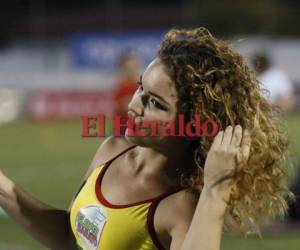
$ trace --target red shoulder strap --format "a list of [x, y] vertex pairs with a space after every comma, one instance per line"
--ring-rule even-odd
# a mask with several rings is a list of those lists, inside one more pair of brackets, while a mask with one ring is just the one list
[[157, 207], [161, 200], [162, 200], [170, 195], [180, 191], [184, 189], [185, 188], [179, 187], [171, 191], [165, 193], [156, 198], [151, 204], [148, 211], [147, 218], [147, 227], [152, 240], [154, 244], [157, 248], [159, 250], [165, 250], [165, 249], [161, 243], [160, 243], [157, 235], [155, 231], [154, 222], [154, 215]]

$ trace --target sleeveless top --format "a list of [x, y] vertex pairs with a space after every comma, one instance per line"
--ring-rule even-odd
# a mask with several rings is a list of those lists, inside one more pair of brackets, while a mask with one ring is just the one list
[[161, 250], [165, 249], [159, 242], [154, 229], [154, 213], [157, 206], [162, 199], [181, 190], [181, 188], [162, 194], [157, 197], [125, 205], [116, 205], [112, 204], [105, 199], [101, 190], [101, 183], [105, 173], [112, 161], [135, 146], [135, 145], [126, 149], [120, 153], [111, 160], [97, 167], [91, 174], [85, 183], [82, 187], [72, 205], [70, 213], [70, 224], [79, 249], [88, 250], [153, 250], [157, 249]]

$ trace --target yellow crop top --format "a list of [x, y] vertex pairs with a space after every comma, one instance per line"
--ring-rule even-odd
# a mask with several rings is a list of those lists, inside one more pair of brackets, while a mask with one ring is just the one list
[[71, 227], [77, 242], [78, 249], [89, 250], [146, 250], [165, 249], [159, 242], [155, 233], [153, 219], [155, 210], [158, 204], [161, 200], [169, 195], [182, 190], [177, 189], [154, 198], [126, 205], [115, 205], [108, 202], [103, 195], [101, 191], [101, 182], [106, 171], [113, 160], [130, 149], [136, 146], [135, 145], [128, 148], [109, 161], [97, 167], [91, 174], [75, 199], [71, 209], [70, 218]]

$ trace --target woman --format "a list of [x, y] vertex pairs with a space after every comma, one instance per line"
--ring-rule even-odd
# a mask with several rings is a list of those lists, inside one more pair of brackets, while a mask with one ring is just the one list
[[200, 114], [202, 119], [216, 120], [220, 130], [214, 138], [204, 137], [199, 138], [151, 136], [141, 137], [128, 135], [128, 129], [124, 137], [119, 138], [109, 137], [99, 148], [86, 174], [81, 188], [67, 212], [53, 208], [29, 196], [2, 174], [0, 203], [7, 213], [23, 226], [27, 232], [46, 246], [52, 249], [93, 249], [116, 250], [153, 249], [190, 250], [194, 249], [211, 250], [220, 249], [221, 236], [226, 213], [231, 222], [228, 226], [237, 226], [243, 232], [247, 232], [248, 221], [254, 222], [261, 217], [280, 215], [286, 212], [286, 199], [290, 194], [284, 180], [286, 176], [284, 154], [287, 145], [286, 140], [280, 131], [274, 110], [262, 96], [259, 83], [253, 78], [242, 58], [221, 41], [216, 39], [204, 27], [190, 30], [170, 30], [166, 35], [157, 56], [145, 70], [139, 82], [139, 87], [130, 101], [128, 114], [133, 117], [136, 124], [154, 120], [178, 122], [177, 118], [178, 114], [184, 114], [185, 122], [193, 120], [195, 116]]

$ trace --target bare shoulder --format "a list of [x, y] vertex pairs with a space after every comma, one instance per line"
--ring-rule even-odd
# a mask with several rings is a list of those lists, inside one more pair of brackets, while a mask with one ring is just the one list
[[116, 155], [127, 148], [134, 145], [130, 142], [124, 137], [119, 137], [109, 136], [102, 142], [97, 151], [95, 157], [95, 159], [99, 165], [110, 160]]
[[[197, 203], [198, 203], [199, 195], [192, 193], [185, 189], [171, 195], [162, 201], [160, 205], [162, 209], [166, 212], [171, 215], [171, 214], [175, 216], [177, 218], [184, 220], [188, 219], [193, 216]], [[169, 221], [173, 221], [175, 220], [171, 220]]]
[[84, 177], [84, 181], [85, 180], [89, 177], [93, 170], [99, 166], [100, 165], [110, 160], [122, 151], [129, 147], [135, 145], [130, 142], [124, 137], [119, 137], [109, 136], [101, 143], [96, 152], [88, 168]]
[[96, 153], [93, 158], [82, 180], [79, 188], [77, 192], [73, 198], [69, 206], [69, 210], [70, 210], [75, 198], [82, 187], [88, 178], [91, 174], [99, 165], [104, 163], [110, 160], [115, 156], [127, 148], [134, 145], [128, 141], [127, 141], [125, 137], [119, 137], [109, 136], [102, 142], [98, 148]]
[[120, 153], [124, 150], [134, 145], [128, 141], [127, 141], [125, 137], [114, 137], [112, 136], [108, 137], [102, 142], [93, 158], [93, 159], [88, 168], [82, 180], [77, 192], [74, 196], [69, 206], [68, 212], [71, 208], [75, 198], [85, 183], [88, 178], [91, 174], [99, 165], [104, 163], [110, 160]]

